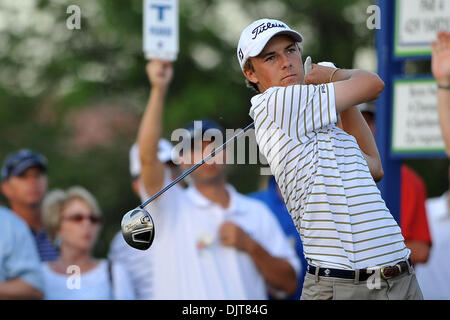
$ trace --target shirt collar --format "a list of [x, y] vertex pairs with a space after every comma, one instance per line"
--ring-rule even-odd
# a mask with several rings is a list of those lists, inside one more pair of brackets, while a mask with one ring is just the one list
[[224, 209], [220, 205], [213, 202], [200, 193], [194, 185], [189, 186], [186, 191], [187, 195], [195, 205], [199, 207], [218, 206], [223, 210], [227, 212], [231, 212], [236, 213], [242, 211], [237, 209], [241, 207], [239, 204], [240, 198], [239, 200], [239, 195], [235, 188], [227, 183], [225, 187], [228, 192], [230, 197], [230, 203], [229, 207]]
[[252, 118], [254, 118], [254, 113], [256, 106], [260, 105], [267, 97], [267, 95], [269, 95], [269, 99], [271, 95], [277, 87], [269, 87], [265, 92], [257, 94], [250, 99], [252, 105], [249, 113]]
[[259, 93], [261, 94], [258, 94], [252, 97], [251, 100], [251, 104], [254, 105], [258, 104], [258, 102], [261, 102], [263, 97], [263, 94]]

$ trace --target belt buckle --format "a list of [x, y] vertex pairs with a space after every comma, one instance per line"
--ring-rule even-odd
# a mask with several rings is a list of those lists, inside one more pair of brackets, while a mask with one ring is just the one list
[[384, 274], [385, 269], [389, 267], [390, 269], [390, 266], [386, 266], [388, 267], [382, 267], [380, 270], [381, 277], [385, 280], [392, 278], [392, 275], [388, 276]]
[[380, 271], [381, 277], [385, 280], [393, 278], [396, 275], [393, 271], [391, 275], [385, 275], [384, 271], [385, 271], [386, 268], [396, 268], [400, 271], [399, 272], [397, 275], [402, 273], [401, 265], [397, 264], [394, 267], [390, 266], [382, 267]]

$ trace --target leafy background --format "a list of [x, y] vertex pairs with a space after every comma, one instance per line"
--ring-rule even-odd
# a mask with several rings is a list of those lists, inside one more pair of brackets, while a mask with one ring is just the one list
[[[25, 146], [44, 153], [49, 161], [49, 174], [50, 188], [64, 188], [74, 185], [84, 185], [97, 197], [104, 212], [105, 222], [94, 254], [100, 257], [105, 256], [111, 239], [118, 230], [123, 214], [139, 203], [131, 188], [128, 165], [128, 151], [136, 137], [140, 119], [149, 95], [149, 86], [145, 71], [145, 60], [142, 53], [142, 0], [113, 1], [109, 0], [0, 0], [0, 155], [2, 159], [9, 153]], [[249, 22], [262, 17], [279, 18], [302, 33], [305, 39], [304, 53], [313, 57], [313, 61], [332, 61], [345, 68], [360, 67], [376, 70], [374, 58], [375, 32], [366, 27], [367, 7], [376, 2], [367, 0], [180, 0], [180, 53], [174, 65], [175, 76], [170, 89], [164, 119], [164, 136], [170, 139], [171, 132], [197, 118], [213, 118], [227, 128], [242, 128], [251, 122], [248, 112], [252, 91], [246, 88], [235, 55], [235, 48], [241, 31]], [[447, 159], [415, 159], [406, 161], [425, 179], [429, 196], [438, 196], [447, 188], [448, 180], [446, 175], [448, 163]], [[263, 187], [265, 180], [259, 173], [259, 165], [235, 165], [230, 168], [229, 180], [240, 192], [247, 193]], [[70, 15], [66, 11], [69, 5], [78, 5], [81, 10], [81, 30], [69, 30], [65, 24]], [[409, 62], [409, 68], [414, 73], [430, 73], [429, 62]], [[0, 202], [7, 203], [3, 197]]]

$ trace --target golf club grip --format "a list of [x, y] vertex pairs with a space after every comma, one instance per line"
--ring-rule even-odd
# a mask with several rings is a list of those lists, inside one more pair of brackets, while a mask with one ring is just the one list
[[237, 134], [232, 137], [219, 147], [215, 149], [199, 163], [195, 165], [191, 168], [187, 170], [174, 180], [149, 199], [142, 203], [139, 207], [143, 209], [151, 202], [157, 198], [173, 186], [179, 182], [202, 165], [211, 158], [215, 156], [216, 154], [224, 149], [226, 145], [232, 141], [236, 140], [247, 131], [254, 126], [254, 122], [250, 124]]

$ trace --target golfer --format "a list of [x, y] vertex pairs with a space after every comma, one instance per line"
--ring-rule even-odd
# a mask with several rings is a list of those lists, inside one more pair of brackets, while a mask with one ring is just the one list
[[[406, 248], [399, 227], [386, 206], [374, 181], [382, 178], [383, 172], [377, 148], [371, 133], [356, 105], [378, 98], [384, 87], [384, 83], [376, 74], [360, 70], [345, 70], [313, 64], [311, 72], [305, 77], [302, 62], [302, 53], [299, 43], [303, 41], [301, 34], [291, 29], [283, 22], [270, 19], [262, 19], [252, 23], [242, 31], [237, 50], [238, 60], [249, 85], [256, 89], [259, 93], [251, 99], [250, 116], [254, 119], [257, 141], [260, 149], [267, 159], [282, 193], [285, 202], [302, 240], [308, 267], [305, 278], [302, 299], [423, 299], [422, 295], [409, 259], [410, 250]], [[337, 113], [340, 113], [344, 131], [336, 127]]]

